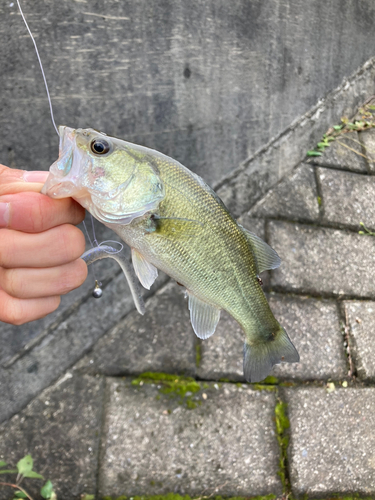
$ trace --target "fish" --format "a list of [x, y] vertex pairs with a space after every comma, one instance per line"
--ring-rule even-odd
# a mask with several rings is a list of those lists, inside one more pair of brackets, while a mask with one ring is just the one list
[[[243, 353], [244, 378], [249, 382], [258, 382], [266, 378], [274, 365], [284, 362], [299, 362], [299, 355], [285, 330], [274, 317], [260, 284], [259, 273], [277, 268], [282, 261], [269, 245], [236, 222], [216, 193], [197, 175], [175, 160], [157, 151], [116, 138], [90, 128], [85, 129], [60, 126], [59, 158], [51, 165], [49, 175], [41, 192], [53, 198], [72, 197], [99, 221], [114, 231], [131, 249], [134, 271], [143, 287], [150, 289], [160, 269], [185, 288], [193, 331], [201, 339], [207, 339], [214, 333], [222, 310], [226, 311], [241, 325], [245, 337]], [[131, 286], [136, 303], [139, 297], [137, 286], [132, 281]], [[104, 250], [99, 248], [100, 258], [106, 257]], [[90, 261], [95, 261], [95, 251], [91, 251]], [[143, 305], [138, 301], [138, 310], [143, 313]]]

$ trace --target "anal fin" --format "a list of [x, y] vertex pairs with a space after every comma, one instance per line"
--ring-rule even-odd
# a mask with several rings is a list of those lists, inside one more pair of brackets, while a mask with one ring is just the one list
[[194, 331], [197, 337], [204, 340], [208, 338], [214, 333], [220, 318], [220, 309], [205, 302], [199, 299], [194, 295], [188, 291], [188, 307], [189, 307], [191, 323]]
[[158, 275], [158, 271], [156, 267], [152, 264], [147, 261], [136, 249], [132, 248], [132, 261], [136, 275], [144, 288], [149, 289], [152, 285], [156, 279]]

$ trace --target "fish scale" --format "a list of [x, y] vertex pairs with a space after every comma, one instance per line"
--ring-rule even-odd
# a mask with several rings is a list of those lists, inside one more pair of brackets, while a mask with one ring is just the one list
[[[149, 233], [144, 236], [143, 222], [133, 221], [131, 233], [128, 228], [119, 227], [114, 229], [130, 246], [134, 246], [156, 266], [171, 276], [199, 298], [228, 311], [240, 324], [250, 339], [254, 340], [260, 335], [268, 335], [279, 326], [273, 315], [258, 282], [253, 254], [244, 234], [216, 194], [191, 172], [183, 170], [178, 163], [161, 161], [157, 163], [161, 178], [166, 187], [166, 197], [160, 204], [158, 212], [161, 216], [192, 219], [204, 223], [200, 231], [197, 226], [197, 235], [187, 241], [176, 238], [172, 240], [164, 234]], [[225, 280], [220, 276], [213, 276], [221, 273], [225, 275]], [[227, 286], [221, 286], [224, 280]], [[235, 278], [231, 278], [232, 272]]]
[[[281, 262], [275, 251], [260, 239], [237, 224], [217, 195], [198, 176], [176, 161], [156, 151], [108, 136], [92, 129], [72, 129], [60, 126], [60, 158], [50, 167], [50, 173], [42, 192], [54, 198], [72, 196], [95, 217], [118, 234], [132, 249], [132, 259], [136, 274], [145, 288], [150, 288], [157, 275], [158, 268], [186, 287], [192, 327], [199, 338], [205, 339], [214, 333], [222, 309], [226, 310], [241, 326], [245, 332], [244, 355], [244, 373], [247, 380], [253, 382], [262, 380], [277, 362], [299, 362], [299, 356], [285, 331], [272, 314], [258, 279], [259, 272], [277, 267]], [[137, 284], [129, 273], [129, 265], [124, 262], [122, 266], [138, 309], [143, 314], [144, 306], [139, 296]], [[88, 264], [104, 256], [116, 258], [99, 246], [84, 257]], [[121, 264], [121, 259], [117, 255], [116, 260]]]

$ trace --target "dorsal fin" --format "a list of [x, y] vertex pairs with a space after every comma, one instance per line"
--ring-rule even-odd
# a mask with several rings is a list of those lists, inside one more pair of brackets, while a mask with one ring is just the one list
[[281, 264], [281, 260], [277, 253], [266, 243], [260, 238], [254, 234], [244, 228], [240, 226], [244, 233], [250, 245], [255, 257], [257, 265], [258, 274], [264, 271], [278, 268]]
[[208, 338], [214, 333], [220, 318], [220, 309], [214, 306], [212, 306], [201, 300], [187, 290], [189, 300], [188, 305], [190, 313], [190, 318], [193, 329], [198, 338], [203, 339], [203, 340]]

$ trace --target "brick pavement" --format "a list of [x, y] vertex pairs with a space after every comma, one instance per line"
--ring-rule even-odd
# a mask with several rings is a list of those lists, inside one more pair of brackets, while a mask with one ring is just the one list
[[[375, 237], [358, 234], [361, 220], [374, 230], [373, 149], [375, 130], [353, 135], [359, 150], [355, 153], [339, 143], [332, 144], [321, 157], [302, 162], [241, 217], [241, 224], [265, 238], [278, 252], [283, 260], [281, 268], [263, 277], [272, 310], [289, 333], [301, 355], [300, 364], [277, 366], [265, 384], [244, 384], [242, 370], [242, 333], [237, 323], [224, 312], [215, 335], [206, 341], [197, 341], [189, 324], [187, 305], [180, 288], [162, 276], [146, 303], [147, 314], [141, 318], [131, 307], [124, 280], [113, 267], [99, 269], [108, 282], [100, 303], [89, 298], [89, 285], [66, 305], [66, 313], [55, 327], [42, 323], [21, 328], [19, 343], [35, 339], [35, 332], [42, 336], [34, 347], [21, 351], [22, 357], [12, 359], [19, 350], [17, 341], [4, 352], [0, 369], [2, 394], [0, 438], [0, 458], [13, 464], [26, 453], [32, 453], [37, 468], [54, 482], [60, 499], [78, 499], [83, 492], [106, 497], [179, 493], [199, 497], [217, 494], [225, 497], [291, 494], [295, 497], [328, 498], [334, 495], [375, 495], [375, 443], [374, 439], [375, 377], [375, 293]], [[12, 334], [4, 327], [3, 342]], [[151, 372], [150, 376], [136, 379], [141, 372]], [[0, 489], [0, 500], [10, 497]], [[286, 418], [281, 416], [285, 402]], [[348, 135], [343, 144], [351, 143]]]

